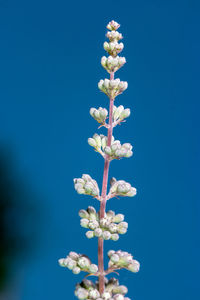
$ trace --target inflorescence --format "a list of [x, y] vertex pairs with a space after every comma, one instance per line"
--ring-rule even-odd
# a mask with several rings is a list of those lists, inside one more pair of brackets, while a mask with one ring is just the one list
[[78, 298], [78, 299], [82, 300], [86, 299], [90, 300], [94, 299], [99, 300], [130, 300], [130, 298], [124, 296], [126, 295], [128, 291], [127, 287], [123, 285], [119, 285], [119, 281], [114, 278], [110, 278], [112, 279], [105, 279], [105, 290], [102, 295], [100, 295], [99, 290], [99, 284], [97, 280], [94, 284], [92, 281], [85, 279], [80, 283], [76, 285], [75, 294]]
[[116, 270], [116, 269], [120, 269], [124, 268], [130, 271], [135, 273], [139, 271], [140, 267], [140, 265], [138, 261], [133, 259], [133, 256], [127, 252], [121, 251], [122, 250], [117, 251], [111, 250], [108, 252], [108, 256], [110, 259], [109, 264], [109, 268]]
[[94, 264], [91, 263], [90, 259], [86, 256], [82, 254], [78, 254], [75, 252], [70, 252], [68, 256], [65, 258], [63, 258], [59, 259], [59, 262], [60, 266], [65, 267], [67, 267], [70, 271], [71, 269], [74, 274], [79, 274], [81, 271], [90, 273], [94, 273], [98, 272], [98, 266]]
[[[125, 109], [123, 105], [121, 105], [117, 107], [115, 106], [113, 106], [113, 112], [112, 117], [113, 115], [113, 121], [112, 126], [114, 127], [122, 122], [125, 122], [125, 119], [130, 116], [130, 110], [129, 108]], [[98, 109], [94, 108], [91, 108], [90, 111], [90, 115], [99, 123], [103, 126], [107, 128], [109, 128], [109, 126], [106, 122], [107, 116], [108, 116], [108, 112], [107, 109], [100, 107]]]
[[107, 146], [107, 137], [102, 134], [99, 135], [95, 133], [92, 138], [89, 138], [88, 140], [88, 144], [93, 147], [94, 147], [95, 151], [100, 153], [104, 158], [107, 156], [107, 158], [108, 156], [110, 161], [114, 159], [119, 159], [124, 157], [127, 158], [131, 157], [133, 155], [132, 146], [130, 143], [125, 143], [121, 145], [121, 144], [119, 140], [115, 140], [114, 137], [112, 137], [111, 146]]
[[104, 217], [105, 218], [100, 219], [99, 215], [96, 211], [94, 207], [90, 206], [86, 210], [82, 209], [79, 211], [79, 215], [81, 218], [80, 225], [85, 228], [90, 229], [90, 230], [86, 232], [86, 235], [88, 239], [95, 237], [101, 237], [105, 240], [110, 240], [117, 241], [119, 238], [119, 234], [124, 234], [127, 232], [128, 224], [127, 222], [124, 222], [124, 216], [123, 214], [119, 214], [115, 215], [115, 213], [111, 210], [106, 213]]
[[126, 108], [122, 105], [116, 106], [114, 104], [115, 98], [127, 89], [128, 83], [119, 79], [114, 79], [114, 73], [120, 69], [126, 62], [126, 58], [118, 56], [125, 46], [120, 40], [124, 37], [117, 30], [120, 26], [117, 22], [111, 21], [107, 26], [108, 31], [106, 35], [109, 41], [104, 42], [103, 46], [109, 56], [103, 56], [101, 59], [101, 64], [110, 75], [110, 79], [101, 79], [98, 84], [99, 89], [108, 96], [110, 103], [109, 111], [105, 108], [100, 107], [97, 109], [93, 107], [90, 110], [90, 115], [100, 124], [99, 128], [103, 126], [108, 129], [108, 135], [99, 134], [95, 133], [92, 138], [88, 138], [88, 144], [93, 147], [95, 151], [101, 154], [105, 161], [102, 193], [100, 195], [100, 190], [96, 181], [89, 174], [83, 174], [81, 178], [74, 178], [74, 186], [77, 193], [91, 196], [100, 201], [100, 210], [98, 213], [93, 206], [89, 206], [86, 210], [82, 208], [79, 212], [80, 219], [80, 225], [84, 228], [88, 229], [85, 236], [90, 239], [97, 236], [99, 242], [98, 251], [98, 266], [92, 263], [90, 259], [84, 254], [79, 254], [75, 252], [71, 252], [64, 258], [59, 259], [60, 266], [65, 267], [72, 271], [74, 274], [78, 274], [82, 271], [88, 273], [87, 276], [96, 276], [100, 279], [94, 283], [90, 280], [86, 279], [76, 285], [75, 294], [78, 299], [82, 300], [86, 299], [91, 300], [131, 300], [126, 295], [128, 291], [127, 287], [123, 285], [119, 285], [119, 281], [115, 278], [107, 279], [106, 275], [124, 268], [135, 273], [139, 271], [140, 265], [138, 261], [134, 259], [132, 255], [127, 252], [119, 250], [117, 251], [111, 249], [108, 253], [109, 261], [107, 270], [104, 270], [103, 251], [103, 240], [108, 240], [117, 241], [120, 234], [126, 234], [128, 227], [128, 223], [124, 221], [124, 214], [116, 214], [113, 210], [105, 211], [106, 201], [115, 197], [132, 197], [136, 195], [136, 189], [129, 183], [123, 180], [117, 180], [113, 177], [110, 181], [110, 188], [107, 194], [107, 187], [109, 164], [114, 159], [128, 158], [133, 155], [132, 146], [130, 143], [121, 144], [120, 140], [116, 140], [112, 134], [113, 128], [126, 120], [130, 115], [130, 109]]

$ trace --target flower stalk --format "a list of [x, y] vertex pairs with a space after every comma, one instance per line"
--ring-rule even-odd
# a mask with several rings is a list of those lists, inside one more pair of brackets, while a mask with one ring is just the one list
[[[104, 163], [103, 180], [102, 187], [102, 191], [101, 195], [102, 199], [100, 206], [100, 220], [105, 217], [106, 201], [108, 180], [109, 168], [110, 164], [109, 157], [110, 156], [106, 155]], [[104, 242], [103, 238], [100, 237], [98, 240], [98, 263], [100, 275], [99, 276], [99, 291], [101, 295], [104, 291]], [[115, 100], [110, 97], [109, 110], [109, 122], [107, 138], [107, 146], [110, 147], [111, 145], [111, 141], [113, 129], [113, 109], [114, 101]], [[114, 80], [114, 73], [113, 71], [110, 75], [110, 80]]]

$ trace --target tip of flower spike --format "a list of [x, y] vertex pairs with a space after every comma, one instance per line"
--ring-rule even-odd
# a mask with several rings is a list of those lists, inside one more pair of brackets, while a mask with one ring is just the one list
[[120, 27], [120, 23], [119, 25], [116, 21], [113, 20], [109, 22], [107, 26], [107, 29], [112, 30], [116, 30]]

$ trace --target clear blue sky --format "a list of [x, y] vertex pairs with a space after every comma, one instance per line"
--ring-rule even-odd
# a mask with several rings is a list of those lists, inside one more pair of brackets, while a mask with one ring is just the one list
[[37, 0], [23, 1], [0, 0], [0, 99], [1, 103], [0, 116], [0, 137], [2, 148], [5, 144], [10, 150], [20, 182], [30, 188], [30, 197], [34, 194], [38, 215], [33, 221], [36, 227], [39, 218], [41, 222], [38, 241], [29, 260], [24, 266], [19, 285], [20, 300], [33, 300], [76, 299], [73, 293], [76, 282], [81, 281], [82, 275], [76, 276], [58, 266], [57, 259], [64, 256], [71, 250], [88, 254], [96, 263], [97, 241], [85, 239], [85, 230], [79, 226], [78, 210], [92, 204], [98, 209], [98, 203], [88, 197], [81, 197], [74, 192], [72, 179], [88, 172], [101, 185], [103, 166], [103, 159], [95, 153], [87, 143], [87, 138], [97, 132], [97, 125], [88, 113], [90, 107], [107, 107], [108, 103], [106, 96], [98, 91], [97, 84], [99, 80], [108, 76], [100, 64], [101, 56], [105, 55], [102, 45], [105, 40], [106, 24], [113, 19], [120, 23], [125, 45], [123, 53], [128, 63], [116, 74], [123, 80], [127, 80], [129, 84], [127, 91], [116, 99], [116, 104], [131, 108], [132, 114], [126, 123], [116, 129], [114, 135], [123, 142], [131, 142], [134, 147], [134, 157], [112, 163], [110, 175], [131, 182], [138, 190], [138, 195], [133, 198], [113, 199], [109, 201], [108, 208], [124, 213], [129, 224], [128, 233], [120, 238], [119, 242], [107, 242], [105, 249], [122, 249], [131, 252], [141, 263], [141, 270], [137, 275], [121, 270], [120, 283], [128, 286], [130, 299], [141, 300], [151, 299], [156, 300], [200, 300], [199, 269], [200, 235], [199, 172], [199, 125], [200, 94], [199, 90], [200, 70], [200, 5], [199, 1], [190, 0], [90, 1]]

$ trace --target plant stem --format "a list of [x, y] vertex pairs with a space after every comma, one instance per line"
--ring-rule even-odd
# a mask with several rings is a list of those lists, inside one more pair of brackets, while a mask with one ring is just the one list
[[[108, 181], [108, 177], [110, 161], [108, 156], [106, 156], [104, 162], [103, 180], [101, 197], [102, 199], [100, 206], [100, 219], [104, 218], [105, 214], [106, 202], [106, 198]], [[99, 277], [99, 291], [101, 295], [104, 291], [104, 242], [103, 238], [99, 238], [98, 241], [98, 265], [100, 274]], [[112, 118], [113, 112], [113, 107], [114, 99], [110, 98], [109, 113], [109, 122], [107, 138], [107, 146], [110, 146], [112, 137], [113, 127], [112, 122], [113, 124], [113, 116]], [[114, 80], [114, 72], [110, 74], [110, 80]]]

